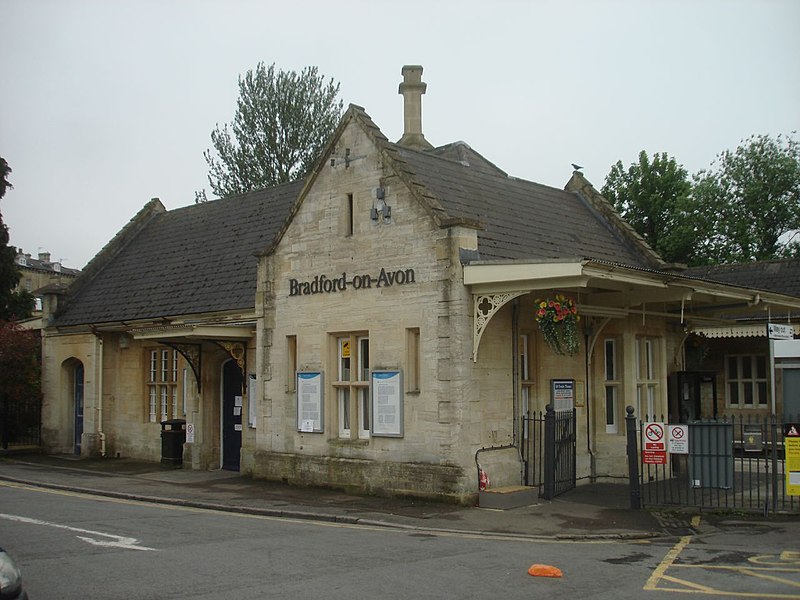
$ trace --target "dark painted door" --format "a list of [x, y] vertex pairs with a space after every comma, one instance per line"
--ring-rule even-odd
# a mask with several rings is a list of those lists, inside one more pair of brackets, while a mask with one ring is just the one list
[[82, 363], [75, 367], [73, 375], [74, 381], [73, 399], [74, 403], [74, 453], [79, 456], [81, 452], [81, 438], [83, 431], [84, 409], [84, 368]]
[[242, 432], [242, 421], [243, 375], [241, 369], [234, 360], [226, 362], [223, 368], [222, 427], [222, 469], [238, 471], [240, 467], [240, 455]]

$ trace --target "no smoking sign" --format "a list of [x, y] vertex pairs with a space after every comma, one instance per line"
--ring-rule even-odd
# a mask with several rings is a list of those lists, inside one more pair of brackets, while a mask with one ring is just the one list
[[669, 452], [675, 454], [689, 454], [689, 446], [688, 425], [668, 425], [668, 438]]

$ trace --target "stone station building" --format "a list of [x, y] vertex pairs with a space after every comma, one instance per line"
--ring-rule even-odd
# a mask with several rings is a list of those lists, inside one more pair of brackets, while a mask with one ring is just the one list
[[[169, 211], [154, 198], [99, 253], [65, 295], [48, 298], [44, 340], [44, 394], [43, 438], [49, 451], [160, 459], [162, 421], [178, 418], [188, 422], [183, 468], [239, 470], [257, 477], [378, 494], [406, 494], [473, 502], [478, 490], [477, 452], [485, 448], [486, 467], [495, 485], [521, 484], [521, 418], [554, 402], [555, 382], [566, 382], [577, 414], [577, 476], [625, 475], [625, 405], [633, 405], [640, 415], [668, 414], [668, 375], [685, 369], [684, 342], [692, 328], [720, 324], [731, 305], [763, 317], [765, 309], [800, 310], [800, 298], [691, 276], [662, 261], [577, 171], [562, 190], [511, 177], [461, 141], [433, 148], [421, 128], [422, 67], [403, 67], [404, 136], [390, 143], [362, 108], [352, 105], [306, 180]], [[574, 355], [555, 354], [546, 343], [535, 318], [541, 302], [562, 295], [576, 303], [579, 349]]]

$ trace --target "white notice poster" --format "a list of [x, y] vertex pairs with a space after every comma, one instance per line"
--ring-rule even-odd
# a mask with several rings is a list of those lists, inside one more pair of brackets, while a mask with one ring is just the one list
[[296, 389], [297, 399], [297, 427], [300, 432], [323, 432], [323, 385], [321, 372], [298, 372]]
[[403, 437], [403, 408], [402, 385], [402, 372], [397, 370], [387, 371], [373, 371], [371, 373], [371, 383], [372, 435], [377, 436]]

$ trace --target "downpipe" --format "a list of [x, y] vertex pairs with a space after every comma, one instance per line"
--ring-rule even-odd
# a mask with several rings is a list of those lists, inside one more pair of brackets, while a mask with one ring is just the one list
[[103, 430], [103, 383], [104, 361], [104, 349], [103, 340], [101, 334], [96, 333], [97, 345], [97, 349], [96, 353], [98, 357], [97, 394], [97, 432], [100, 439], [100, 452], [102, 457], [106, 457], [106, 436]]

